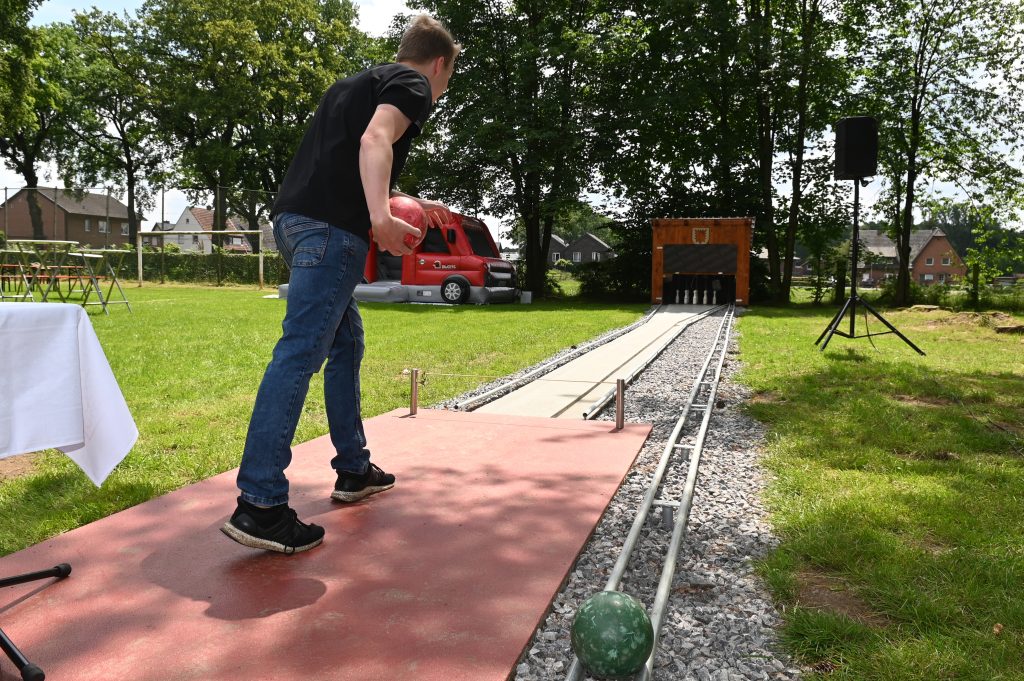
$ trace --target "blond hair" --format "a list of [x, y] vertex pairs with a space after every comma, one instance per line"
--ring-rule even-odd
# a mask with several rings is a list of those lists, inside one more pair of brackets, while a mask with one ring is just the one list
[[425, 14], [420, 14], [412, 19], [401, 40], [396, 59], [400, 62], [425, 63], [442, 56], [447, 67], [460, 52], [462, 48], [454, 39], [446, 27], [439, 21]]

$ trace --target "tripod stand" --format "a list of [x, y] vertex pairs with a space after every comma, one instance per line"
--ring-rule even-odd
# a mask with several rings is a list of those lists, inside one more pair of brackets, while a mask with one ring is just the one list
[[[46, 675], [39, 667], [29, 662], [6, 634], [0, 628], [0, 648], [18, 669], [24, 681], [44, 681]], [[63, 578], [70, 574], [71, 568], [69, 564], [62, 563], [50, 569], [6, 578], [0, 578], [0, 587], [4, 587], [44, 579], [51, 577]]]
[[[852, 242], [851, 293], [839, 311], [815, 342], [815, 346], [823, 341], [819, 350], [823, 352], [834, 334], [850, 338], [870, 337], [892, 333], [896, 335], [922, 356], [926, 354], [901, 333], [869, 304], [858, 296], [857, 291], [858, 262], [859, 250], [859, 187], [861, 178], [855, 178], [854, 183], [854, 217]], [[890, 330], [876, 333], [865, 333], [858, 336], [855, 331], [855, 323], [858, 304], [870, 313]], [[848, 309], [850, 314], [849, 323], [849, 333], [838, 329]]]

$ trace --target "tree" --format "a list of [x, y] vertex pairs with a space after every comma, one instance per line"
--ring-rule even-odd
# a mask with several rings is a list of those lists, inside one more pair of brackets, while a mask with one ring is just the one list
[[28, 116], [23, 107], [28, 78], [28, 62], [32, 54], [31, 37], [28, 22], [34, 9], [40, 4], [41, 0], [0, 0], [0, 131], [15, 124]]
[[419, 191], [461, 207], [514, 216], [523, 223], [527, 279], [524, 288], [543, 295], [547, 264], [545, 259], [554, 223], [562, 208], [576, 202], [590, 178], [589, 165], [593, 109], [586, 106], [589, 60], [594, 51], [593, 23], [597, 21], [596, 4], [555, 0], [498, 2], [441, 0], [420, 0], [412, 6], [429, 11], [447, 24], [457, 38], [465, 41], [452, 86], [431, 118], [432, 135], [427, 135], [410, 160], [410, 173]]
[[825, 129], [836, 118], [852, 84], [851, 68], [863, 40], [862, 29], [866, 14], [862, 2], [848, 0], [800, 0], [783, 4], [781, 22], [786, 40], [783, 49], [790, 53], [791, 68], [788, 104], [783, 111], [779, 135], [779, 147], [787, 153], [790, 190], [781, 254], [780, 281], [775, 284], [776, 302], [789, 302], [795, 249], [798, 236], [808, 246], [814, 243], [813, 253], [820, 258], [823, 254], [821, 236], [836, 234], [836, 202], [819, 193], [808, 197], [809, 204], [805, 210], [805, 165], [817, 163], [817, 167], [810, 170], [808, 179], [834, 191], [838, 186], [829, 183], [830, 168], [818, 162], [806, 160], [810, 146], [820, 147]]
[[276, 191], [307, 120], [329, 82], [366, 63], [364, 55], [352, 53], [353, 47], [366, 43], [354, 33], [355, 10], [349, 0], [280, 0], [148, 0], [140, 14], [159, 138], [176, 152], [176, 174], [193, 201], [201, 195], [215, 196], [216, 230], [224, 230], [229, 197], [239, 209], [248, 204], [234, 193], [244, 183], [256, 184], [267, 192]]
[[865, 105], [878, 116], [880, 125], [880, 160], [888, 185], [886, 211], [893, 221], [891, 232], [896, 241], [899, 261], [895, 303], [910, 303], [909, 242], [921, 179], [947, 181], [1001, 192], [1012, 191], [1021, 183], [1021, 171], [1009, 161], [1009, 155], [1022, 144], [1018, 118], [1022, 106], [1020, 65], [1024, 55], [1021, 5], [1013, 0], [899, 0], [880, 11], [873, 26], [863, 93]]
[[[31, 31], [32, 54], [26, 63], [27, 71], [23, 100], [18, 115], [0, 122], [0, 159], [23, 177], [26, 187], [31, 190], [38, 187], [37, 166], [54, 158], [57, 149], [65, 144], [69, 93], [66, 89], [67, 74], [78, 68], [79, 60], [74, 33], [68, 25], [56, 24]], [[34, 239], [44, 239], [42, 215], [35, 191], [29, 191], [27, 196]]]
[[79, 70], [67, 80], [69, 95], [68, 118], [69, 144], [58, 152], [61, 173], [67, 184], [85, 188], [101, 183], [113, 183], [127, 192], [129, 243], [135, 243], [139, 227], [140, 207], [150, 204], [149, 185], [146, 181], [152, 178], [162, 164], [163, 156], [155, 141], [155, 122], [151, 114], [151, 97], [148, 83], [139, 75], [145, 72], [144, 56], [139, 44], [139, 24], [134, 20], [94, 9], [87, 14], [77, 14], [73, 23], [82, 57]]

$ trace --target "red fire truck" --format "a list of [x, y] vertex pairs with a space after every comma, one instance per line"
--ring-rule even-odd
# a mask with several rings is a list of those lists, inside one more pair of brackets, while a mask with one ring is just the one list
[[426, 236], [411, 255], [395, 256], [372, 245], [366, 263], [363, 283], [356, 287], [355, 298], [361, 302], [428, 302], [458, 304], [469, 302], [478, 304], [515, 301], [518, 293], [515, 267], [511, 262], [503, 260], [486, 225], [478, 219], [452, 212], [452, 221], [441, 227], [429, 227]]

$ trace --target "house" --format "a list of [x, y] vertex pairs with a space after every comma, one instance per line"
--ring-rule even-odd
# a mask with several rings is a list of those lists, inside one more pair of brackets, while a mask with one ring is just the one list
[[[203, 234], [175, 234], [175, 232], [188, 232], [203, 231], [212, 233], [214, 222], [214, 211], [210, 208], [186, 206], [177, 221], [171, 224], [169, 229], [164, 230], [164, 243], [173, 243], [178, 245], [182, 251], [193, 251], [208, 254], [212, 252], [213, 241], [211, 236]], [[245, 235], [225, 235], [223, 239], [223, 247], [227, 252], [252, 253], [253, 249]], [[226, 230], [244, 230], [249, 229], [239, 217], [228, 216], [225, 226]]]
[[65, 189], [39, 187], [34, 189], [22, 188], [0, 205], [0, 230], [6, 233], [8, 239], [34, 239], [39, 237], [33, 233], [30, 214], [29, 194], [34, 192], [42, 217], [43, 239], [73, 241], [92, 247], [114, 247], [129, 242], [128, 207], [113, 196], [88, 192], [79, 193]]
[[548, 264], [552, 265], [561, 259], [567, 259], [567, 242], [557, 234], [551, 233], [550, 241], [546, 259]]
[[574, 264], [603, 261], [615, 257], [613, 249], [606, 243], [592, 233], [586, 232], [565, 247], [568, 258]]
[[[959, 255], [954, 250], [946, 235], [939, 229], [913, 230], [910, 235], [910, 271], [913, 281], [923, 285], [951, 283], [965, 277], [967, 269]], [[882, 230], [862, 230], [860, 243], [866, 254], [859, 266], [863, 283], [872, 285], [897, 274], [899, 265], [896, 245]]]

